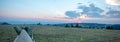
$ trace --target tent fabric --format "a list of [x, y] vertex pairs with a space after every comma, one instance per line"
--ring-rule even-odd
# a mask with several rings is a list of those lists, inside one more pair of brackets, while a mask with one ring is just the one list
[[33, 42], [31, 38], [25, 30], [23, 29], [20, 34], [21, 35], [19, 35], [15, 38], [14, 42]]

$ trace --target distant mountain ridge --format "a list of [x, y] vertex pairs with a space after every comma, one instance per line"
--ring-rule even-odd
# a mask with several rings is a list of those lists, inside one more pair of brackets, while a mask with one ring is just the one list
[[120, 30], [120, 24], [106, 24], [94, 23], [63, 23], [61, 24], [54, 24], [54, 26], [64, 26], [65, 27], [66, 26], [71, 27], [75, 27], [77, 25], [82, 27], [80, 28], [94, 28], [103, 29], [107, 29], [110, 25], [112, 29], [115, 29]]

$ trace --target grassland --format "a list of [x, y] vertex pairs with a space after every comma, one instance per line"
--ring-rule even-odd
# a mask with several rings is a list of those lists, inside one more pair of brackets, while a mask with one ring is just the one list
[[[76, 28], [67, 28], [63, 27], [51, 26], [47, 26], [33, 25], [19, 25], [20, 26], [31, 26], [33, 28], [33, 32], [34, 38], [36, 42], [120, 42], [120, 30], [112, 30], [98, 29], [90, 29]], [[12, 28], [18, 25], [15, 25], [0, 25], [0, 42], [13, 42], [15, 38], [17, 35], [14, 29]]]

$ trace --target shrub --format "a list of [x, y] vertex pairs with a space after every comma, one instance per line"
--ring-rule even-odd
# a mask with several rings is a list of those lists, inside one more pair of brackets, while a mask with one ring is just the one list
[[39, 25], [43, 25], [40, 23], [36, 24]]
[[113, 29], [112, 26], [107, 26], [106, 29]]

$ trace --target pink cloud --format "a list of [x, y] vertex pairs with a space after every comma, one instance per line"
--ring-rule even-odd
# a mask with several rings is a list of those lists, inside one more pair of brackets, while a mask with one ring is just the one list
[[[23, 13], [18, 12], [20, 13], [16, 12], [1, 12], [0, 15], [0, 17], [5, 17], [13, 19], [30, 19], [39, 20], [43, 19], [47, 20], [60, 21], [65, 22], [76, 23], [80, 23], [86, 21], [101, 21], [105, 22], [103, 21], [112, 22], [119, 22], [120, 20], [120, 18], [92, 18], [90, 17], [86, 14], [80, 15], [80, 16], [76, 18], [62, 17], [58, 17], [46, 15], [40, 15], [39, 14], [40, 13], [34, 13], [37, 14], [39, 15], [35, 15], [33, 14], [34, 15], [30, 15], [33, 13], [29, 12], [31, 13], [27, 12]], [[21, 16], [21, 14], [22, 14], [22, 15]]]
[[45, 17], [39, 17], [39, 19], [43, 19], [50, 20], [60, 21], [73, 23], [78, 23], [79, 22], [80, 24], [81, 20], [79, 19], [75, 19], [77, 18], [72, 19], [68, 17], [53, 17], [47, 16]]
[[105, 0], [107, 4], [114, 5], [120, 5], [120, 0]]

